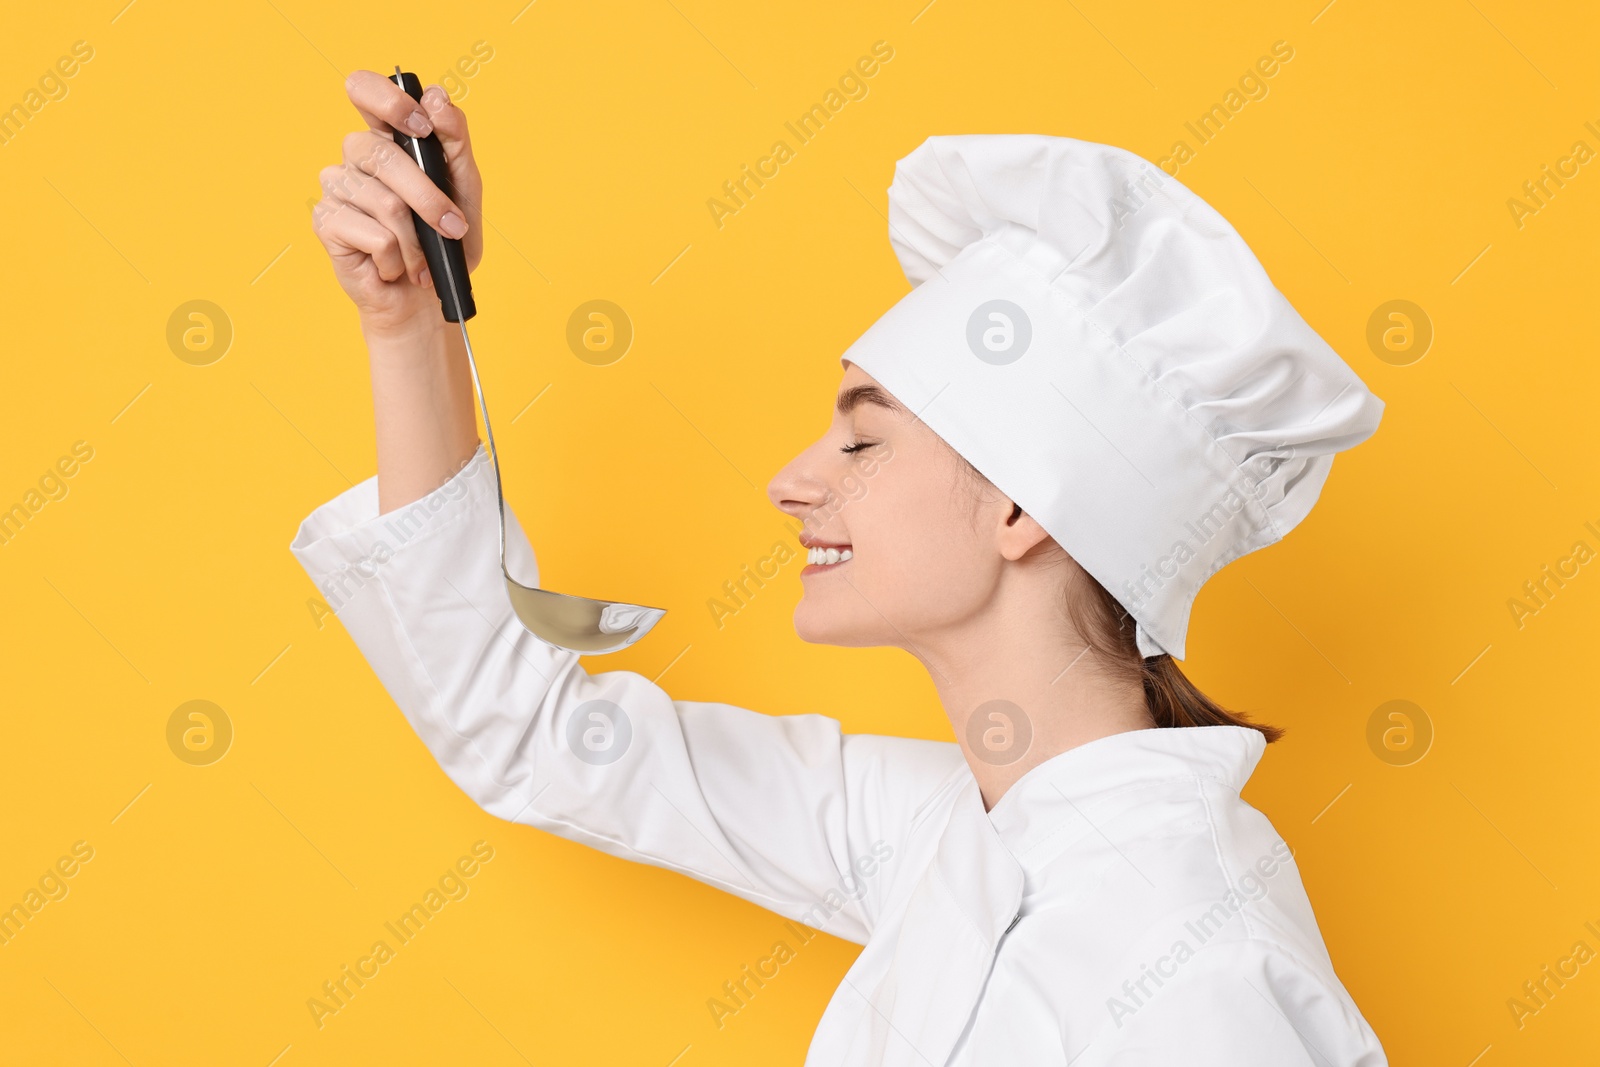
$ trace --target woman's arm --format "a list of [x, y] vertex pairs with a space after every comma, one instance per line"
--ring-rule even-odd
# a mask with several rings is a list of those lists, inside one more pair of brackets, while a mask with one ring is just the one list
[[[414, 729], [451, 779], [479, 805], [500, 818], [525, 823], [629, 860], [670, 868], [839, 937], [864, 943], [896, 878], [916, 860], [908, 846], [918, 811], [966, 765], [954, 744], [871, 735], [845, 735], [835, 719], [816, 714], [771, 716], [723, 703], [677, 700], [636, 671], [585, 672], [577, 656], [529, 635], [512, 613], [500, 570], [495, 487], [485, 451], [480, 448], [465, 468], [432, 493], [389, 514], [378, 514], [376, 481], [370, 478], [312, 512], [290, 546]], [[511, 570], [537, 580], [537, 560], [512, 510], [507, 507], [506, 545]]]
[[[465, 115], [437, 85], [427, 87], [420, 105], [395, 83], [375, 72], [361, 70], [346, 79], [346, 93], [368, 127], [344, 138], [342, 163], [325, 168], [319, 176], [325, 194], [313, 215], [313, 228], [327, 250], [338, 282], [357, 308], [369, 353], [376, 429], [380, 512], [386, 513], [411, 502], [443, 484], [471, 458], [478, 445], [471, 381], [459, 327], [445, 323], [416, 233], [412, 211], [447, 236], [461, 239], [469, 272], [482, 260], [482, 180], [473, 153]], [[419, 136], [435, 131], [445, 152], [455, 199], [446, 196], [392, 140], [397, 128]]]
[[459, 328], [442, 320], [436, 305], [432, 321], [422, 320], [398, 329], [363, 324], [369, 355], [377, 453], [378, 511], [383, 515], [410, 503], [442, 485], [471, 459], [479, 445], [469, 368]]
[[[622, 857], [679, 871], [813, 926], [864, 942], [892, 879], [908, 862], [906, 844], [915, 814], [963, 762], [954, 744], [841, 733], [838, 721], [818, 715], [772, 717], [722, 703], [677, 701], [634, 671], [587, 674], [577, 656], [527, 634], [511, 611], [500, 564], [494, 475], [477, 435], [465, 353], [457, 328], [443, 322], [410, 215], [411, 210], [452, 237], [451, 215], [465, 214], [468, 268], [481, 258], [481, 187], [463, 116], [434, 85], [423, 95], [429, 121], [445, 146], [458, 204], [445, 197], [393, 143], [392, 129], [412, 127], [417, 105], [400, 88], [372, 71], [358, 71], [346, 82], [350, 98], [371, 128], [345, 138], [344, 163], [322, 172], [326, 196], [313, 219], [341, 285], [357, 306], [371, 361], [379, 472], [311, 513], [290, 546], [409, 721], [449, 776], [480, 805], [501, 818], [527, 823]], [[528, 584], [538, 584], [537, 562], [512, 509], [506, 508], [507, 567]]]

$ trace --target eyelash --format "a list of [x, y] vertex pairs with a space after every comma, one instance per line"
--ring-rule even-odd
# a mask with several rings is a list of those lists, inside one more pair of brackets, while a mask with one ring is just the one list
[[872, 447], [872, 443], [862, 442], [854, 442], [851, 444], [840, 448], [841, 453], [852, 454], [868, 447]]

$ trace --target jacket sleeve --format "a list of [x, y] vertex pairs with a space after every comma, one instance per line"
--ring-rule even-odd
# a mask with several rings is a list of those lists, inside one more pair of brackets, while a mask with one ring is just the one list
[[[405, 508], [379, 516], [375, 476], [313, 510], [289, 546], [397, 705], [448, 776], [480, 806], [499, 818], [531, 825], [622, 858], [672, 869], [836, 936], [864, 944], [906, 852], [905, 844], [918, 808], [965, 764], [954, 743], [842, 732], [838, 720], [815, 714], [772, 716], [722, 703], [677, 700], [633, 670], [587, 674], [576, 653], [549, 645], [526, 631], [512, 612], [500, 568], [494, 474], [482, 444], [470, 461], [441, 487]], [[507, 568], [521, 582], [537, 585], [536, 557], [511, 508], [506, 508]]]

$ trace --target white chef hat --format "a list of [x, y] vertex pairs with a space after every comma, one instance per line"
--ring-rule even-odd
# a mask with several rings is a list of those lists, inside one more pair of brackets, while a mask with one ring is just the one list
[[1280, 540], [1307, 515], [1329, 473], [1333, 455], [1373, 435], [1385, 405], [1291, 306], [1235, 229], [1188, 188], [1135, 154], [1107, 145], [1044, 135], [932, 136], [898, 163], [888, 194], [890, 241], [913, 288], [840, 357], [859, 365], [1032, 517], [1134, 616], [1140, 653], [1183, 658], [1191, 606], [1203, 582], [1232, 559]]

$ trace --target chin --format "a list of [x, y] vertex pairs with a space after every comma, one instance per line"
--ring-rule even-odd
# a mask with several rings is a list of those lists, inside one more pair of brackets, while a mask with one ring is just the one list
[[869, 647], [880, 643], [860, 625], [860, 620], [846, 618], [846, 612], [822, 608], [803, 599], [796, 607], [793, 618], [794, 628], [800, 639], [808, 643], [847, 647]]
[[831, 632], [833, 628], [828, 625], [825, 619], [819, 619], [814, 611], [808, 610], [803, 603], [796, 607], [793, 618], [795, 632], [804, 642], [818, 644], [836, 644]]

